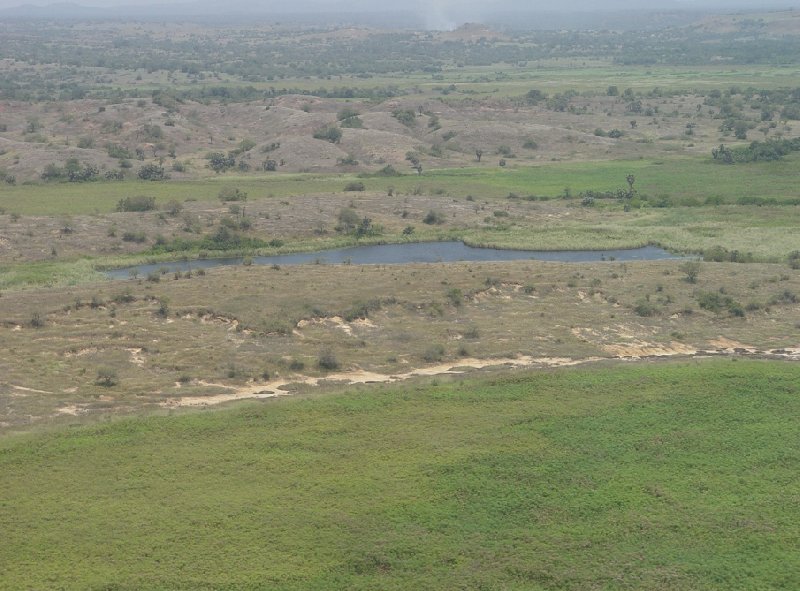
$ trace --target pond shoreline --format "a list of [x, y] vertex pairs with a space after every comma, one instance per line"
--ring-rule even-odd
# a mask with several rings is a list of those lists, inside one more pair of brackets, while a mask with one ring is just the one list
[[266, 256], [245, 256], [143, 264], [104, 271], [109, 279], [124, 279], [158, 273], [186, 272], [223, 266], [252, 265], [348, 264], [364, 265], [369, 264], [384, 264], [388, 265], [420, 263], [475, 262], [500, 262], [526, 260], [561, 262], [578, 262], [679, 260], [685, 258], [654, 246], [648, 246], [632, 249], [596, 250], [516, 250], [469, 246], [461, 241], [444, 241], [440, 242], [417, 242], [355, 246], [327, 250]]

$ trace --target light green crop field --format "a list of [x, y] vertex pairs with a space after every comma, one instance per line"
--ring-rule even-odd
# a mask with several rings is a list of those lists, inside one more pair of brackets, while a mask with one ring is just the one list
[[[637, 191], [643, 194], [704, 202], [709, 198], [732, 204], [741, 198], [758, 197], [778, 200], [797, 199], [800, 176], [800, 157], [793, 155], [782, 161], [726, 166], [713, 163], [710, 158], [671, 158], [655, 160], [619, 160], [572, 163], [550, 163], [537, 166], [527, 166], [500, 168], [494, 164], [458, 169], [430, 169], [421, 176], [409, 174], [396, 177], [373, 176], [361, 179], [368, 191], [387, 191], [390, 187], [401, 193], [409, 193], [419, 188], [427, 193], [441, 192], [449, 196], [472, 196], [479, 199], [505, 197], [510, 193], [526, 196], [559, 197], [567, 187], [574, 194], [589, 190], [608, 191], [626, 187], [626, 175], [635, 174]], [[347, 174], [307, 174], [243, 175], [228, 174], [196, 181], [155, 182], [135, 181], [89, 183], [28, 184], [0, 189], [0, 208], [10, 213], [29, 215], [87, 214], [113, 212], [120, 199], [134, 195], [153, 195], [161, 205], [170, 199], [209, 201], [217, 200], [220, 189], [226, 185], [233, 185], [249, 193], [250, 199], [286, 197], [342, 191], [347, 183], [357, 178]]]
[[800, 367], [787, 362], [712, 361], [562, 370], [414, 386], [353, 389], [342, 394], [286, 399], [220, 411], [139, 418], [0, 439], [1, 588], [6, 589], [271, 589], [578, 589], [716, 590], [795, 589], [800, 585], [798, 482], [800, 460], [795, 419], [800, 411]]
[[564, 58], [556, 60], [537, 62], [530, 67], [504, 68], [500, 65], [482, 68], [453, 68], [443, 70], [443, 80], [414, 82], [424, 90], [433, 90], [447, 84], [455, 84], [457, 91], [470, 93], [470, 96], [519, 96], [534, 88], [553, 93], [571, 90], [593, 93], [605, 91], [607, 85], [617, 85], [620, 89], [629, 88], [640, 90], [658, 88], [668, 92], [686, 92], [725, 89], [735, 85], [760, 88], [775, 88], [795, 85], [800, 73], [796, 65], [778, 66], [741, 66], [726, 69], [715, 66], [628, 66], [622, 67], [602, 61]]
[[[456, 89], [446, 98], [453, 101], [476, 98], [519, 97], [534, 87], [552, 94], [572, 90], [591, 93], [602, 92], [610, 85], [637, 90], [658, 88], [665, 92], [685, 92], [727, 89], [732, 86], [752, 87], [765, 89], [794, 86], [800, 75], [800, 70], [794, 65], [777, 66], [737, 64], [735, 68], [722, 68], [718, 66], [618, 66], [607, 61], [578, 58], [557, 58], [536, 61], [524, 66], [511, 66], [501, 63], [484, 66], [457, 67], [454, 63], [435, 75], [419, 72], [376, 75], [367, 79], [354, 75], [337, 76], [329, 80], [324, 78], [288, 77], [280, 81], [260, 82], [248, 81], [247, 85], [263, 91], [286, 88], [312, 93], [321, 89], [329, 91], [343, 86], [367, 90], [391, 86], [404, 90], [412, 89], [434, 96], [441, 96], [441, 89], [454, 84]], [[169, 82], [162, 78], [143, 83], [124, 79], [118, 80], [114, 87], [129, 90], [149, 91], [161, 88]], [[214, 86], [235, 88], [242, 85], [242, 81], [234, 77], [223, 76]], [[179, 91], [196, 89], [189, 81], [178, 78], [175, 89]]]

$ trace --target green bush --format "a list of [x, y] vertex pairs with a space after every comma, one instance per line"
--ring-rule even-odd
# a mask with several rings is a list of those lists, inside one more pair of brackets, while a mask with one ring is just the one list
[[97, 371], [97, 376], [95, 382], [98, 385], [105, 387], [111, 387], [119, 383], [118, 376], [116, 371], [114, 368], [106, 367], [100, 367]]
[[365, 187], [364, 183], [359, 181], [354, 181], [356, 182], [351, 182], [346, 184], [343, 191], [350, 192], [360, 192], [365, 191]]
[[162, 166], [155, 164], [146, 164], [140, 168], [137, 174], [141, 180], [145, 180], [156, 181], [165, 180], [169, 178]]
[[316, 139], [324, 140], [335, 144], [339, 143], [342, 137], [342, 131], [338, 127], [334, 126], [327, 126], [317, 130], [313, 133], [313, 137]]
[[699, 274], [701, 269], [700, 261], [687, 261], [680, 266], [680, 270], [686, 274], [686, 281], [693, 284], [696, 283]]
[[337, 164], [343, 166], [357, 166], [360, 162], [351, 154], [349, 154], [345, 157], [337, 160]]
[[343, 233], [348, 233], [354, 230], [361, 221], [361, 218], [353, 208], [348, 207], [341, 209], [337, 217], [339, 224], [336, 226], [336, 230]]
[[335, 370], [339, 368], [339, 363], [336, 357], [332, 351], [328, 349], [324, 349], [320, 354], [318, 360], [318, 367], [323, 370], [330, 371]]
[[654, 316], [658, 314], [658, 310], [656, 306], [650, 302], [645, 299], [640, 299], [634, 307], [634, 312], [638, 315], [644, 317], [650, 317]]
[[155, 201], [155, 197], [140, 195], [123, 198], [119, 201], [116, 209], [120, 212], [142, 212], [154, 210], [156, 208]]
[[402, 174], [391, 165], [387, 165], [380, 170], [376, 173], [381, 176], [390, 177], [400, 176]]
[[357, 319], [364, 319], [368, 318], [370, 313], [382, 309], [382, 302], [376, 298], [365, 302], [357, 302], [348, 310], [343, 315], [344, 321], [351, 322]]
[[742, 317], [745, 315], [745, 309], [740, 303], [735, 301], [731, 297], [719, 292], [700, 292], [695, 296], [701, 308], [715, 313], [719, 313], [726, 310], [733, 316]]
[[45, 324], [44, 320], [39, 312], [34, 312], [31, 317], [30, 322], [30, 326], [33, 328], [42, 328]]
[[412, 109], [400, 109], [393, 111], [392, 116], [396, 119], [401, 123], [409, 127], [416, 125], [416, 112]]
[[164, 206], [164, 211], [171, 216], [176, 216], [183, 210], [183, 205], [178, 201], [174, 199], [168, 201]]
[[447, 291], [446, 295], [451, 304], [456, 307], [459, 307], [463, 304], [464, 296], [462, 292], [459, 288], [452, 288]]
[[430, 363], [437, 362], [441, 361], [444, 357], [445, 352], [445, 348], [440, 344], [432, 345], [425, 350], [422, 355], [423, 360]]
[[221, 173], [235, 166], [236, 162], [235, 155], [232, 153], [225, 154], [220, 152], [213, 152], [208, 154], [206, 158], [209, 160], [208, 166], [217, 173]]
[[122, 240], [126, 242], [142, 243], [146, 241], [146, 234], [143, 232], [129, 232], [131, 231], [123, 233]]
[[435, 210], [429, 210], [423, 219], [423, 223], [430, 225], [442, 225], [445, 221], [445, 217], [443, 213]]
[[248, 194], [235, 187], [230, 187], [226, 186], [221, 189], [218, 194], [218, 198], [223, 202], [240, 201], [246, 201]]

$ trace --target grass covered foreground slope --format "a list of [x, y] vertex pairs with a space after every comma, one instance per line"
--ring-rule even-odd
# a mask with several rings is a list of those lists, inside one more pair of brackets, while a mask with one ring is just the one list
[[662, 589], [796, 589], [800, 583], [798, 499], [796, 418], [800, 412], [800, 369], [795, 363], [714, 361], [573, 369], [440, 384], [353, 390], [338, 396], [298, 397], [224, 411], [148, 417], [5, 438], [0, 443], [0, 520], [5, 541], [0, 547], [3, 589]]

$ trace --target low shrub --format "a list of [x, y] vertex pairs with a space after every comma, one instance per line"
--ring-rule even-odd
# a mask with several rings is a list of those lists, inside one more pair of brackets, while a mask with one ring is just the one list
[[100, 367], [97, 371], [97, 376], [95, 382], [97, 385], [105, 387], [111, 387], [118, 384], [118, 376], [116, 371], [114, 368], [106, 367]]
[[425, 350], [422, 355], [423, 360], [430, 363], [437, 362], [441, 361], [444, 357], [445, 349], [441, 344], [432, 345]]
[[131, 196], [120, 200], [117, 204], [117, 211], [122, 212], [142, 212], [154, 210], [156, 208], [155, 197], [149, 196], [139, 195], [137, 196]]
[[634, 312], [638, 315], [644, 317], [650, 317], [654, 316], [658, 314], [658, 310], [656, 306], [650, 302], [645, 299], [640, 299], [634, 307]]
[[127, 242], [142, 243], [146, 241], [146, 234], [143, 232], [135, 232], [130, 231], [123, 233], [122, 238], [123, 241]]
[[339, 363], [336, 357], [332, 351], [328, 349], [321, 351], [318, 360], [318, 368], [329, 371], [339, 369]]
[[235, 187], [224, 187], [218, 192], [218, 197], [222, 202], [241, 201], [247, 201], [247, 193]]
[[442, 225], [445, 221], [445, 217], [443, 213], [435, 210], [429, 210], [423, 219], [423, 223], [430, 225]]
[[365, 191], [365, 186], [363, 182], [358, 181], [354, 181], [346, 184], [344, 188], [344, 192], [361, 192]]

